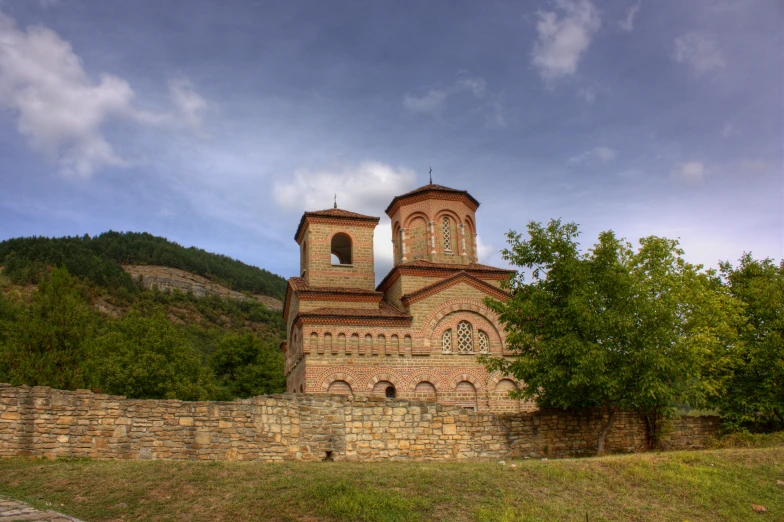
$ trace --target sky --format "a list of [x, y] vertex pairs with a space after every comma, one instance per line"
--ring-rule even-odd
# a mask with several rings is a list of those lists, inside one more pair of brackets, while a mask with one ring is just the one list
[[477, 217], [480, 262], [502, 266], [506, 232], [555, 218], [579, 224], [581, 246], [589, 249], [601, 231], [610, 229], [633, 242], [650, 234], [679, 239], [689, 261], [711, 267], [751, 251], [756, 258], [784, 259], [784, 4], [779, 0], [683, 0], [380, 1], [35, 0], [0, 0], [0, 240], [22, 236], [94, 235], [107, 230], [144, 231], [239, 259], [287, 277], [299, 274], [298, 249], [293, 236], [303, 211], [330, 208], [336, 194], [338, 207], [383, 218], [375, 233], [376, 276], [379, 281], [392, 266], [391, 229], [384, 210], [394, 196], [426, 184], [432, 167], [433, 182], [468, 191], [481, 202]]

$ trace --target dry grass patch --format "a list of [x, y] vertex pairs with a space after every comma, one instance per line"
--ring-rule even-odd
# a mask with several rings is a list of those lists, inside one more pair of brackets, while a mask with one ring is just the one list
[[[238, 463], [220, 462], [44, 460], [18, 459], [0, 461], [0, 493], [43, 507], [49, 501], [59, 510], [88, 521], [238, 521], [242, 520], [303, 521], [327, 520], [342, 521], [399, 522], [440, 520], [459, 521], [528, 521], [571, 520], [610, 521], [784, 520], [784, 489], [775, 482], [784, 479], [784, 446], [754, 449], [730, 449], [543, 461], [507, 460], [504, 467], [495, 462], [441, 463], [390, 462], [386, 463]], [[766, 505], [767, 513], [753, 513], [751, 504]]]

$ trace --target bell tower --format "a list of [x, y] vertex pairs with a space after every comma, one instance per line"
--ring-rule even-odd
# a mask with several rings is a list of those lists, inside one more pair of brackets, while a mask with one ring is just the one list
[[294, 238], [300, 246], [300, 275], [310, 287], [331, 288], [349, 288], [374, 291], [375, 283], [373, 242], [374, 230], [380, 219], [336, 208], [321, 211], [304, 212]]
[[478, 201], [466, 191], [462, 191], [431, 183], [408, 193], [394, 198], [386, 210], [386, 214], [390, 217], [392, 224], [394, 255], [395, 266], [422, 260], [442, 264], [468, 265], [477, 262], [475, 213], [479, 205]]

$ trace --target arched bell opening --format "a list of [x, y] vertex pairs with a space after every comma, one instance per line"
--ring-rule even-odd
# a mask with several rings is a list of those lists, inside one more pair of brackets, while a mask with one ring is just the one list
[[331, 244], [331, 255], [332, 265], [352, 265], [352, 244], [351, 239], [346, 233], [337, 233], [332, 237]]

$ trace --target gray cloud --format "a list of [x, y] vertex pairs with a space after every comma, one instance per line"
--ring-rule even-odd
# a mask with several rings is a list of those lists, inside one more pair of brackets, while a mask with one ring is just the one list
[[696, 73], [705, 73], [714, 69], [720, 69], [725, 67], [725, 59], [715, 40], [705, 35], [697, 33], [691, 33], [676, 38], [674, 44], [674, 58], [677, 62], [687, 64], [691, 66]]

